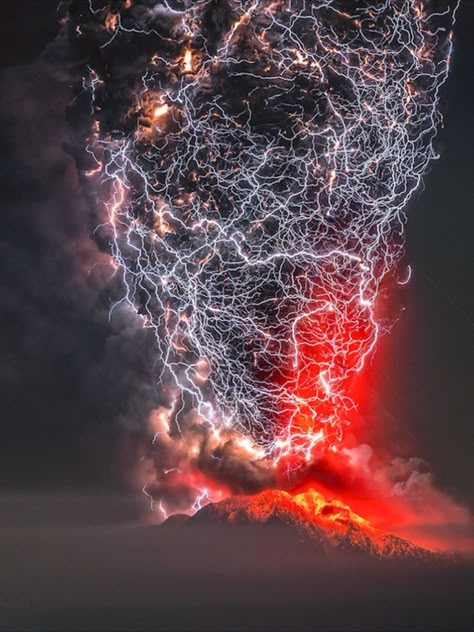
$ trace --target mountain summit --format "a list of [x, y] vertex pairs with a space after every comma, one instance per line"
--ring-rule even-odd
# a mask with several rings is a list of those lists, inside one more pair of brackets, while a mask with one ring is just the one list
[[[296, 532], [300, 540], [323, 552], [343, 551], [365, 554], [378, 558], [411, 558], [426, 559], [432, 556], [430, 552], [403, 539], [375, 528], [368, 521], [352, 511], [349, 506], [337, 500], [329, 500], [316, 490], [310, 489], [302, 493], [292, 494], [282, 490], [267, 490], [252, 496], [235, 496], [216, 503], [208, 504], [192, 516], [179, 522], [185, 526], [226, 526], [285, 527]], [[176, 517], [166, 524], [178, 523]]]

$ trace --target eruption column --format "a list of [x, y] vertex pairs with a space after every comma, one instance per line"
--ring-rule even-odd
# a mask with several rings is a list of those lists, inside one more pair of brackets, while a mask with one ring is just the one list
[[79, 102], [88, 101], [86, 120], [94, 116], [87, 147], [92, 161], [86, 175], [101, 185], [107, 218], [100, 230], [124, 279], [124, 298], [155, 333], [161, 362], [160, 385], [172, 401], [170, 418], [179, 431], [180, 416], [191, 410], [216, 433], [231, 427], [274, 462], [284, 458], [308, 460], [340, 444], [354, 407], [350, 386], [369, 357], [385, 324], [379, 305], [390, 282], [406, 280], [406, 272], [399, 272], [403, 249], [404, 209], [434, 155], [432, 143], [440, 122], [439, 90], [447, 75], [456, 2], [447, 0], [115, 0], [72, 0], [68, 24], [85, 66]]

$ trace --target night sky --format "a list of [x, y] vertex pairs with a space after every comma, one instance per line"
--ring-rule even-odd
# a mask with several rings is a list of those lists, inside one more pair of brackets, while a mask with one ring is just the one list
[[[70, 59], [54, 59], [56, 67], [65, 66], [53, 76], [39, 57], [57, 32], [57, 0], [17, 0], [2, 8], [0, 47], [0, 134], [3, 149], [0, 161], [2, 196], [2, 229], [0, 235], [1, 334], [0, 339], [0, 399], [2, 427], [0, 446], [0, 478], [2, 505], [11, 525], [60, 523], [77, 526], [138, 520], [147, 509], [146, 499], [136, 493], [132, 474], [139, 458], [146, 414], [158, 402], [154, 386], [154, 349], [152, 337], [118, 312], [109, 320], [109, 310], [121, 291], [96, 243], [89, 237], [95, 225], [90, 205], [84, 197], [71, 153], [70, 128], [65, 113], [74, 96], [67, 69]], [[399, 297], [404, 308], [390, 335], [383, 338], [368, 373], [369, 394], [360, 406], [374, 426], [370, 432], [390, 437], [393, 450], [422, 457], [430, 464], [437, 485], [457, 500], [474, 508], [473, 415], [474, 294], [471, 289], [474, 272], [474, 178], [473, 69], [474, 53], [474, 1], [464, 0], [458, 14], [451, 74], [443, 89], [442, 108], [446, 123], [435, 144], [442, 158], [434, 163], [409, 208], [407, 256], [414, 270], [413, 280]], [[67, 560], [66, 540], [60, 540], [58, 559]], [[15, 497], [29, 500], [12, 510]], [[68, 518], [53, 500], [61, 497]], [[83, 500], [97, 495], [105, 502]], [[84, 499], [75, 505], [69, 500], [75, 496]], [[45, 504], [34, 500], [47, 495]], [[133, 567], [133, 555], [127, 561]]]

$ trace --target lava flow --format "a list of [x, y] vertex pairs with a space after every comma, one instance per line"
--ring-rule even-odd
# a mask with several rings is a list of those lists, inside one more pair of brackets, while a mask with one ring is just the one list
[[111, 309], [130, 308], [156, 336], [160, 406], [149, 419], [153, 441], [146, 454], [145, 492], [157, 502], [162, 518], [186, 507], [191, 510], [228, 495], [284, 485], [285, 473], [344, 456], [357, 402], [353, 386], [389, 323], [378, 309], [391, 285], [407, 283], [411, 270], [402, 267], [404, 210], [434, 155], [433, 141], [440, 123], [439, 91], [448, 74], [456, 0], [222, 0], [69, 0], [68, 30], [83, 69], [74, 110], [87, 139], [88, 165], [84, 172], [98, 201], [102, 222], [95, 232], [113, 257], [114, 267], [123, 279], [124, 297]]

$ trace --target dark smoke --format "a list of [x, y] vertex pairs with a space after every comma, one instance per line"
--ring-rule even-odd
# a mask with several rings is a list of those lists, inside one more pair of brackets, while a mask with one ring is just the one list
[[137, 321], [135, 313], [124, 307], [109, 312], [122, 293], [121, 282], [110, 265], [110, 258], [91, 237], [98, 219], [85, 195], [71, 150], [75, 142], [64, 112], [75, 96], [71, 86], [76, 77], [64, 37], [59, 36], [38, 61], [28, 66], [15, 66], [2, 72], [0, 108], [3, 142], [8, 160], [3, 162], [3, 221], [0, 245], [0, 268], [2, 332], [1, 398], [2, 415], [9, 427], [8, 442], [3, 445], [1, 462], [2, 480], [18, 485], [51, 486], [128, 485], [129, 469], [134, 467], [136, 445], [143, 433], [143, 420], [157, 401], [153, 383], [153, 340]]
[[[104, 218], [103, 199], [97, 200], [97, 185], [84, 177], [83, 173], [97, 164], [83, 147], [92, 139], [92, 110], [99, 121], [102, 139], [123, 139], [140, 125], [146, 127], [146, 102], [141, 109], [136, 106], [145, 79], [157, 90], [165, 86], [172, 73], [167, 62], [181, 54], [185, 37], [181, 31], [179, 12], [193, 3], [174, 1], [166, 3], [144, 0], [108, 2], [104, 1], [70, 0], [64, 33], [70, 53], [76, 64], [75, 98], [69, 109], [69, 118], [77, 138], [73, 151], [96, 223], [100, 224]], [[195, 498], [195, 491], [215, 484], [224, 493], [253, 492], [268, 486], [283, 484], [264, 457], [252, 457], [247, 445], [239, 444], [239, 433], [228, 430], [216, 438], [211, 427], [197, 422], [186, 397], [175, 407], [180, 411], [179, 424], [171, 409], [174, 404], [165, 384], [159, 384], [162, 408], [157, 408], [151, 415], [144, 433], [154, 440], [145, 451], [144, 466], [149, 492], [163, 500], [171, 510], [187, 508]], [[239, 58], [233, 66], [233, 71], [248, 72], [245, 77], [227, 69], [215, 73], [195, 104], [199, 111], [205, 111], [211, 98], [218, 94], [228, 112], [245, 122], [244, 99], [252, 98], [252, 130], [269, 142], [275, 138], [283, 145], [294, 135], [295, 113], [313, 114], [322, 127], [330, 115], [322, 87], [307, 84], [303, 76], [297, 78], [290, 88], [266, 82], [252, 74], [253, 69], [266, 63], [264, 50], [255, 56], [255, 45], [243, 27], [239, 40]], [[236, 2], [201, 2], [194, 3], [200, 35], [193, 38], [193, 51], [205, 56], [213, 55], [238, 15]], [[333, 24], [341, 40], [345, 42], [361, 36], [330, 10], [350, 13], [373, 6], [371, 2], [356, 3], [351, 0], [341, 0], [330, 7], [319, 6], [321, 19]], [[350, 88], [340, 76], [330, 74], [325, 90], [338, 92], [340, 99], [351, 97]], [[132, 294], [138, 314], [148, 314], [149, 293], [145, 284]], [[429, 10], [434, 13], [439, 9], [440, 17], [432, 23], [442, 32], [450, 22], [450, 13], [441, 14], [447, 3], [430, 3]], [[186, 173], [173, 173], [175, 191], [194, 191]], [[108, 252], [111, 248], [111, 234], [106, 230], [98, 230], [96, 236], [100, 249]], [[326, 234], [326, 246], [337, 241], [338, 233], [345, 228], [345, 217]], [[343, 481], [340, 471], [330, 471], [333, 490]], [[219, 199], [220, 211], [225, 215], [227, 201], [223, 193]], [[311, 33], [302, 29], [301, 36], [307, 45], [311, 46]], [[145, 211], [137, 204], [136, 217], [145, 222]], [[444, 52], [441, 47], [434, 55], [435, 66], [441, 60]], [[151, 399], [147, 392], [142, 399], [142, 414]], [[161, 151], [166, 158], [169, 139], [165, 138]], [[175, 119], [170, 130], [178, 132], [180, 121]], [[359, 207], [352, 202], [347, 215], [358, 211]], [[311, 228], [317, 234], [321, 227], [316, 219]], [[291, 276], [296, 270], [281, 269], [281, 274]], [[316, 463], [317, 479], [325, 467]], [[270, 322], [276, 315], [266, 313], [261, 315]], [[268, 286], [264, 291], [270, 295], [276, 288]], [[152, 69], [149, 61], [156, 55], [157, 61]], [[155, 373], [161, 376], [159, 363], [154, 366]], [[91, 68], [100, 82], [95, 86]], [[143, 345], [137, 345], [137, 355], [143, 352]], [[296, 2], [291, 6], [295, 9], [305, 4]], [[269, 229], [269, 234], [278, 230], [276, 226]], [[250, 52], [254, 59], [244, 61]], [[90, 84], [82, 79], [89, 74]], [[253, 279], [245, 281], [250, 289]], [[249, 358], [255, 349], [248, 348]]]

